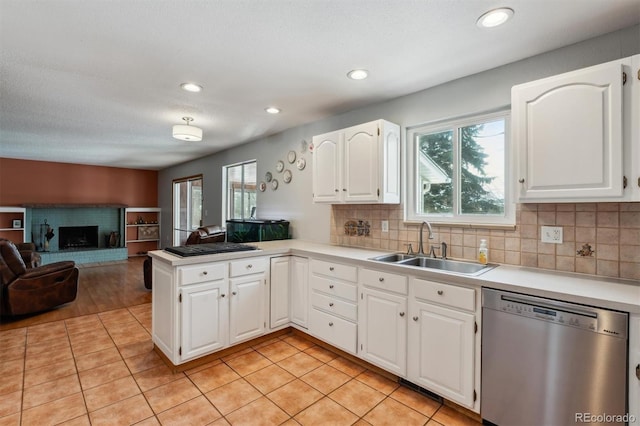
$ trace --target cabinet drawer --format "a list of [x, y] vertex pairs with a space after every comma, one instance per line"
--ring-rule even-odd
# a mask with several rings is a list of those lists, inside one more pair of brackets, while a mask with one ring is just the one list
[[360, 282], [365, 286], [379, 289], [406, 295], [408, 287], [407, 284], [407, 277], [405, 276], [368, 269], [363, 268], [360, 272]]
[[354, 303], [350, 303], [331, 296], [313, 291], [311, 295], [311, 302], [313, 307], [345, 318], [353, 321], [357, 321], [357, 305]]
[[226, 263], [215, 263], [213, 264], [186, 266], [178, 267], [179, 285], [186, 285], [210, 281], [218, 280], [226, 278]]
[[412, 283], [415, 297], [419, 299], [435, 302], [439, 304], [470, 311], [475, 311], [475, 290], [468, 288], [416, 279]]
[[357, 282], [357, 268], [354, 266], [350, 266], [333, 262], [322, 261], [318, 260], [311, 260], [311, 269], [312, 273], [322, 275], [347, 281]]
[[353, 302], [357, 302], [357, 289], [356, 285], [335, 280], [327, 277], [317, 276], [313, 275], [310, 280], [310, 285], [311, 289], [333, 296], [342, 298]]
[[229, 262], [230, 272], [230, 277], [236, 277], [253, 274], [266, 272], [267, 268], [267, 258], [248, 258]]
[[309, 320], [309, 331], [322, 340], [328, 343], [353, 354], [356, 354], [357, 330], [356, 323], [345, 320], [329, 314], [325, 313], [313, 308], [310, 313]]

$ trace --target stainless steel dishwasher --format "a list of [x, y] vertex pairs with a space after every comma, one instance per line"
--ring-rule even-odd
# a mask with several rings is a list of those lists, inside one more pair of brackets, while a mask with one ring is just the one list
[[606, 424], [624, 424], [627, 405], [627, 394], [628, 314], [548, 299], [483, 288], [482, 331], [481, 415], [484, 421], [503, 426], [543, 425]]

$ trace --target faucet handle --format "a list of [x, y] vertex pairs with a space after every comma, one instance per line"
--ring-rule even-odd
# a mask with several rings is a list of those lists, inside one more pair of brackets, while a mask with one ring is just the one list
[[440, 245], [430, 245], [430, 250], [429, 255], [430, 257], [437, 258], [437, 256], [435, 252], [436, 250], [440, 250], [441, 249]]
[[413, 250], [412, 244], [411, 243], [407, 243], [409, 244], [406, 244], [407, 248], [407, 253], [408, 255], [415, 254]]

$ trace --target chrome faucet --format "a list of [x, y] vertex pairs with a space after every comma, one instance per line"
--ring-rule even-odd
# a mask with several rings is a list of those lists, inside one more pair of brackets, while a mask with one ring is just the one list
[[419, 249], [418, 253], [424, 255], [423, 239], [423, 235], [424, 225], [427, 225], [429, 233], [428, 238], [429, 239], [434, 239], [432, 227], [428, 221], [423, 221], [421, 225], [420, 226], [419, 245]]

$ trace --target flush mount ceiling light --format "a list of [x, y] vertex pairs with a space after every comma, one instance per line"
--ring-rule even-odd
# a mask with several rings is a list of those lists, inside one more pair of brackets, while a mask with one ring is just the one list
[[368, 71], [363, 69], [355, 69], [347, 73], [348, 78], [355, 80], [362, 80], [367, 78], [368, 76]]
[[196, 93], [202, 91], [202, 86], [199, 85], [195, 83], [186, 82], [188, 83], [182, 83], [180, 86], [183, 90]]
[[265, 108], [265, 111], [270, 114], [279, 114], [281, 111], [282, 110], [276, 107], [270, 106], [272, 107], [269, 107]]
[[201, 141], [203, 133], [202, 129], [189, 124], [194, 119], [191, 117], [185, 117], [181, 118], [188, 124], [185, 125], [174, 125], [172, 133], [173, 137], [180, 140], [189, 141]]
[[478, 27], [483, 28], [490, 28], [498, 26], [503, 24], [509, 20], [514, 14], [513, 9], [507, 8], [498, 8], [489, 11], [485, 13], [479, 17], [476, 23]]

